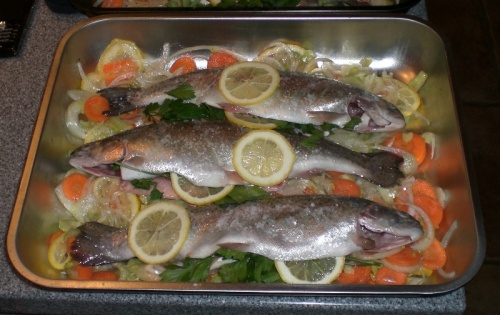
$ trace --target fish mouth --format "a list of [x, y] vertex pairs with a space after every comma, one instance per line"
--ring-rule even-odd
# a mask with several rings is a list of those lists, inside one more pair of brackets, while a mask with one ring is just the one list
[[415, 241], [421, 237], [423, 233], [422, 225], [415, 219], [405, 212], [392, 209], [376, 204], [365, 207], [358, 215], [357, 232], [358, 238], [356, 243], [365, 250], [374, 251], [385, 251], [409, 244]]
[[354, 129], [357, 132], [372, 132], [376, 130], [391, 131], [396, 131], [404, 128], [406, 124], [402, 113], [392, 104], [388, 102], [374, 102], [361, 96], [357, 96], [348, 104], [347, 109], [348, 114], [351, 118], [357, 118], [361, 119], [361, 123], [357, 125]]

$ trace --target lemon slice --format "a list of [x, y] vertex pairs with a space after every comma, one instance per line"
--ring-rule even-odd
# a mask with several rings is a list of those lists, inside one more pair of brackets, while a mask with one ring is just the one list
[[398, 99], [395, 105], [399, 108], [405, 117], [409, 116], [415, 112], [421, 104], [421, 100], [419, 94], [405, 84], [397, 80], [398, 90]]
[[190, 220], [187, 210], [177, 202], [173, 201], [158, 201], [147, 207], [138, 214], [131, 222], [128, 233], [128, 242], [129, 246], [138, 259], [149, 264], [162, 264], [172, 259], [178, 254], [187, 238], [190, 227]]
[[339, 276], [343, 269], [345, 261], [345, 257], [333, 257], [331, 258], [327, 258], [303, 261], [275, 261], [275, 265], [282, 280], [287, 283], [294, 284], [330, 284]]
[[288, 42], [275, 42], [268, 48], [259, 53], [259, 54], [254, 60], [266, 63], [271, 65], [279, 70], [284, 71], [306, 72], [307, 67], [307, 71], [311, 71], [312, 62], [316, 57], [313, 52], [297, 44]]
[[211, 203], [220, 199], [224, 197], [231, 192], [234, 187], [233, 185], [229, 185], [224, 187], [211, 187], [197, 186], [193, 184], [185, 178], [174, 173], [171, 173], [171, 178], [172, 186], [176, 194], [183, 200], [191, 204], [198, 205], [203, 205]]
[[48, 259], [50, 264], [54, 269], [59, 270], [64, 270], [65, 266], [71, 259], [71, 257], [67, 251], [67, 246], [66, 242], [69, 237], [77, 234], [73, 231], [75, 230], [70, 230], [70, 231], [63, 233], [54, 240], [49, 247], [48, 254]]
[[406, 118], [412, 114], [417, 110], [421, 103], [421, 99], [417, 92], [401, 81], [391, 77], [379, 77], [375, 75], [365, 77], [364, 87], [367, 91], [380, 96], [395, 105], [402, 113]]
[[144, 60], [143, 55], [141, 51], [134, 42], [126, 40], [118, 39], [113, 39], [105, 49], [101, 55], [97, 65], [97, 71], [99, 75], [103, 76], [103, 66], [109, 63], [125, 59], [131, 59], [138, 67], [138, 71], [141, 72], [144, 68]]
[[235, 170], [243, 179], [252, 184], [263, 186], [272, 186], [280, 183], [289, 176], [295, 162], [296, 155], [294, 150], [286, 138], [277, 132], [272, 130], [252, 130], [238, 140], [233, 149], [233, 154], [232, 159]]
[[98, 204], [99, 212], [97, 221], [104, 224], [119, 228], [127, 227], [132, 218], [139, 212], [141, 204], [138, 196], [134, 194], [123, 192], [120, 188], [120, 179], [112, 177], [99, 177], [92, 183], [92, 193]]
[[271, 120], [251, 115], [236, 113], [225, 111], [225, 115], [228, 120], [233, 123], [239, 125], [249, 128], [256, 129], [273, 129], [277, 127], [276, 123], [271, 122]]
[[224, 69], [219, 80], [219, 89], [226, 100], [233, 104], [245, 106], [255, 104], [263, 101], [270, 97], [275, 92], [279, 85], [280, 81], [280, 76], [278, 71], [268, 64], [257, 62], [238, 62]]

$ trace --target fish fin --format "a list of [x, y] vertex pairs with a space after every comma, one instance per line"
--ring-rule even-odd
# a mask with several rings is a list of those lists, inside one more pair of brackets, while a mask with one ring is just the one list
[[244, 252], [248, 252], [249, 244], [245, 243], [238, 243], [234, 242], [230, 243], [229, 242], [227, 243], [219, 243], [218, 246], [220, 246], [220, 247], [232, 250]]
[[102, 113], [106, 116], [116, 116], [136, 109], [137, 107], [131, 103], [131, 96], [139, 89], [118, 87], [114, 87], [112, 88], [107, 88], [99, 91], [98, 94], [102, 96], [108, 100], [110, 108], [110, 110]]
[[367, 167], [370, 172], [371, 177], [367, 179], [383, 187], [392, 187], [398, 183], [404, 176], [402, 172], [398, 167], [403, 163], [404, 159], [398, 155], [388, 152], [377, 152], [379, 153], [369, 154], [370, 158]]
[[345, 125], [351, 119], [347, 113], [340, 113], [325, 111], [307, 111], [307, 116], [313, 120], [318, 124], [328, 123], [332, 123], [341, 126]]

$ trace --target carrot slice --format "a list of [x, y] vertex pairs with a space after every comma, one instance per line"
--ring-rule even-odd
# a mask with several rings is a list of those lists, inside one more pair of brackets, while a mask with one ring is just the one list
[[169, 70], [172, 73], [177, 73], [184, 74], [195, 71], [196, 69], [196, 64], [193, 58], [187, 56], [183, 56], [183, 57], [178, 58], [172, 65]]
[[420, 179], [416, 179], [414, 183], [413, 183], [411, 187], [413, 194], [423, 194], [428, 196], [432, 198], [436, 198], [437, 200], [437, 195], [435, 190], [433, 186], [428, 182], [426, 180]]
[[387, 262], [388, 262], [393, 265], [398, 266], [405, 267], [414, 266], [420, 263], [420, 261], [422, 257], [421, 253], [415, 250], [410, 247], [405, 247], [404, 249], [397, 253], [392, 255], [385, 258]]
[[210, 68], [217, 68], [226, 67], [235, 63], [238, 62], [238, 59], [229, 53], [222, 51], [216, 51], [209, 57], [207, 67]]
[[101, 5], [102, 8], [114, 8], [123, 7], [123, 0], [105, 0]]
[[443, 267], [445, 265], [447, 258], [447, 254], [445, 249], [440, 242], [436, 239], [434, 239], [430, 246], [422, 252], [422, 267], [432, 270], [436, 270]]
[[90, 280], [93, 274], [93, 267], [85, 266], [84, 266], [77, 264], [75, 267], [76, 280]]
[[140, 112], [140, 110], [138, 109], [131, 111], [120, 115], [120, 118], [126, 120], [132, 119], [136, 117]]
[[385, 285], [403, 285], [407, 283], [407, 281], [408, 275], [404, 273], [396, 271], [384, 266], [381, 266], [375, 275], [375, 282], [376, 284]]
[[75, 201], [79, 200], [82, 196], [84, 192], [84, 188], [88, 180], [88, 179], [85, 175], [78, 173], [73, 173], [65, 177], [61, 185], [62, 191], [66, 198], [71, 199], [69, 200]]
[[130, 79], [132, 77], [138, 72], [139, 68], [134, 60], [127, 58], [107, 63], [102, 66], [103, 75], [105, 80], [106, 85], [108, 85], [114, 81], [119, 77], [123, 77], [124, 80]]
[[443, 209], [436, 198], [433, 198], [423, 194], [414, 194], [414, 204], [422, 209], [429, 216], [434, 228], [438, 229], [440, 224], [443, 218], [444, 213]]
[[118, 280], [118, 277], [114, 271], [95, 271], [91, 276], [91, 280], [108, 281], [114, 281]]
[[303, 190], [303, 194], [306, 195], [314, 195], [316, 194], [316, 190], [314, 188], [310, 187], [305, 187]]
[[353, 181], [348, 179], [340, 178], [333, 178], [332, 181], [333, 187], [331, 192], [335, 195], [343, 196], [360, 197], [361, 194], [361, 190], [359, 186]]
[[364, 284], [371, 283], [371, 267], [369, 266], [356, 266], [352, 268], [352, 273], [350, 272], [348, 273], [344, 271], [339, 276], [335, 281], [335, 283], [344, 284]]
[[[387, 146], [392, 142], [392, 147], [400, 149], [408, 152], [414, 156], [419, 166], [423, 161], [424, 161], [427, 153], [427, 150], [425, 140], [420, 135], [415, 133], [410, 133], [413, 135], [408, 136], [404, 135], [402, 132], [398, 132], [392, 137], [388, 138], [382, 143]], [[411, 139], [407, 139], [410, 137], [411, 136]]]
[[56, 231], [49, 235], [48, 240], [48, 245], [50, 246], [55, 240], [56, 239], [61, 235], [65, 233], [64, 231], [59, 230], [57, 231]]
[[102, 113], [110, 109], [109, 103], [107, 99], [99, 95], [93, 95], [87, 99], [84, 105], [84, 115], [90, 120], [96, 122], [102, 122], [107, 120], [109, 118], [106, 116]]

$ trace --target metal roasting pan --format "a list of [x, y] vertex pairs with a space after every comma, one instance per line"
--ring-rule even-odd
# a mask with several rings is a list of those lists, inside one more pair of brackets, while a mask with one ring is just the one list
[[[20, 275], [33, 283], [44, 287], [62, 289], [168, 291], [170, 292], [311, 295], [425, 295], [442, 293], [460, 288], [476, 274], [483, 260], [485, 251], [485, 236], [475, 187], [471, 183], [471, 172], [460, 128], [460, 123], [445, 44], [436, 32], [419, 19], [407, 17], [367, 16], [332, 17], [290, 16], [267, 17], [243, 16], [141, 16], [106, 16], [92, 18], [74, 27], [63, 37], [56, 51], [23, 172], [7, 237], [8, 254], [13, 265]], [[448, 261], [444, 269], [457, 272], [454, 278], [446, 279], [434, 274], [425, 285], [411, 286], [247, 284], [166, 283], [81, 281], [61, 280], [57, 271], [51, 268], [48, 262], [46, 241], [49, 234], [57, 229], [58, 220], [67, 214], [57, 199], [53, 190], [68, 169], [68, 153], [78, 146], [66, 132], [64, 122], [65, 110], [71, 100], [65, 91], [79, 87], [78, 61], [87, 72], [95, 68], [99, 55], [113, 38], [133, 40], [147, 54], [158, 57], [164, 43], [168, 42], [179, 48], [197, 45], [223, 45], [252, 57], [269, 42], [278, 39], [286, 39], [296, 41], [319, 53], [331, 57], [336, 63], [353, 63], [364, 57], [372, 57], [374, 69], [392, 71], [395, 77], [407, 82], [422, 70], [429, 74], [428, 80], [420, 92], [425, 106], [425, 115], [431, 120], [431, 126], [416, 127], [437, 133], [440, 145], [437, 159], [426, 165], [430, 180], [445, 190], [451, 197], [441, 227], [436, 233], [439, 240], [453, 222], [457, 221], [459, 227], [448, 246]]]
[[173, 14], [181, 12], [191, 13], [202, 12], [216, 14], [224, 14], [233, 12], [250, 12], [254, 14], [287, 14], [291, 13], [296, 14], [312, 14], [336, 13], [347, 14], [352, 13], [356, 14], [367, 13], [398, 13], [405, 12], [417, 4], [421, 0], [399, 0], [396, 4], [390, 5], [370, 5], [358, 3], [354, 0], [340, 0], [344, 4], [333, 5], [315, 6], [283, 7], [252, 7], [244, 8], [230, 7], [226, 8], [210, 7], [191, 7], [187, 6], [173, 7], [138, 7], [116, 8], [103, 8], [94, 6], [95, 0], [69, 0], [72, 6], [88, 16], [93, 16], [105, 14], [139, 14], [150, 13]]

